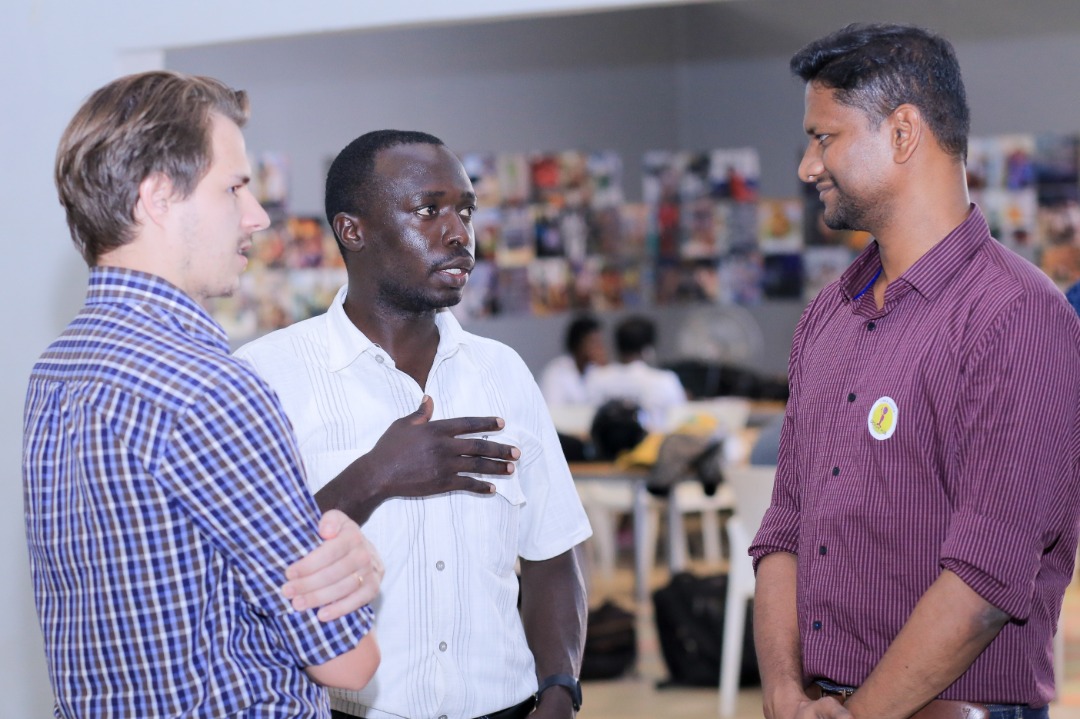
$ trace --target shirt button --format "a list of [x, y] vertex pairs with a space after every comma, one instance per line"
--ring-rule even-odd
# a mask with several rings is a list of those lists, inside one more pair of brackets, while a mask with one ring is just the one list
[[849, 393], [847, 396], [847, 401], [850, 402], [854, 402], [857, 396], [853, 393]]
[[827, 553], [827, 547], [823, 545], [819, 547], [819, 554], [822, 555], [826, 555]]
[[438, 560], [435, 565], [437, 570], [441, 571], [445, 568], [445, 564], [442, 560]]
[[375, 357], [376, 362], [380, 364], [384, 363], [384, 358], [382, 355], [376, 354]]
[[440, 715], [438, 719], [448, 719], [447, 715]]
[[813, 630], [820, 630], [822, 627], [822, 622], [820, 621], [813, 621], [812, 626]]
[[876, 323], [872, 321], [867, 324], [867, 330], [869, 331], [873, 331], [876, 327]]
[[838, 476], [840, 472], [840, 471], [839, 467], [834, 467], [832, 470], [832, 475], [834, 476]]
[[440, 642], [439, 645], [439, 650], [443, 652], [447, 651], [447, 643], [445, 642]]

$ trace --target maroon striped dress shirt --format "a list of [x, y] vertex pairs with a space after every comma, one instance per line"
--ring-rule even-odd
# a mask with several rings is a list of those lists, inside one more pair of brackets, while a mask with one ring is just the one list
[[1044, 274], [994, 240], [979, 209], [974, 206], [967, 219], [888, 286], [882, 310], [867, 289], [881, 266], [876, 243], [867, 248], [837, 282], [824, 289], [805, 311], [794, 336], [789, 369], [791, 387], [772, 502], [750, 551], [755, 560], [777, 550], [798, 554], [797, 605], [805, 677], [858, 687], [878, 662], [923, 593], [945, 567], [1013, 619], [965, 673], [940, 696], [944, 698], [1041, 706], [1053, 699], [1052, 641], [1065, 587], [1072, 577], [1080, 512], [1080, 319]]

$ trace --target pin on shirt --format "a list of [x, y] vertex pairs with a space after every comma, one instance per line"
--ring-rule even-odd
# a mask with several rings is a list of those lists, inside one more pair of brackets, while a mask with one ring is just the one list
[[873, 403], [867, 418], [868, 429], [872, 437], [878, 440], [885, 440], [891, 437], [896, 429], [898, 421], [898, 410], [896, 402], [891, 397], [883, 396]]

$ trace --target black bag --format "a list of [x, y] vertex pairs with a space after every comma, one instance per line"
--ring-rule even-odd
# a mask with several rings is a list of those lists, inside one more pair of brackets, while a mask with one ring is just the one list
[[[702, 577], [683, 572], [674, 575], [669, 584], [653, 593], [654, 613], [661, 650], [670, 678], [660, 686], [718, 686], [721, 662], [727, 583], [727, 574]], [[752, 608], [748, 606], [740, 672], [740, 686], [756, 686], [761, 683], [753, 641]]]
[[638, 418], [640, 410], [637, 404], [626, 400], [614, 399], [605, 402], [598, 407], [592, 421], [590, 433], [598, 460], [614, 460], [619, 453], [633, 448], [645, 438], [646, 432]]
[[637, 643], [634, 614], [607, 600], [597, 608], [588, 610], [586, 637], [580, 679], [584, 680], [617, 678], [634, 666], [637, 658]]
[[722, 441], [707, 436], [673, 433], [663, 439], [658, 450], [656, 462], [652, 468], [646, 481], [646, 489], [655, 496], [667, 497], [676, 483], [689, 479], [696, 479], [701, 482], [706, 496], [713, 496], [722, 482], [721, 459], [723, 448]]

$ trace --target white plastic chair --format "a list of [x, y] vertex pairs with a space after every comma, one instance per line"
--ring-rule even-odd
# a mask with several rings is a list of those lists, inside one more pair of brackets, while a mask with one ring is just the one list
[[[720, 514], [732, 508], [734, 499], [725, 485], [721, 485], [713, 496], [707, 495], [699, 482], [690, 481], [677, 484], [668, 500], [669, 554], [669, 567], [672, 572], [682, 571], [686, 567], [687, 540], [683, 525], [683, 516], [700, 512], [703, 553], [707, 563], [718, 564], [721, 560], [720, 531]], [[682, 422], [696, 415], [704, 414], [715, 418], [718, 423], [718, 433], [725, 441], [723, 462], [724, 466], [738, 461], [741, 451], [740, 436], [746, 427], [751, 411], [750, 400], [740, 397], [721, 397], [712, 399], [693, 401], [673, 409], [669, 416], [669, 426], [676, 427]]]
[[747, 601], [753, 598], [755, 583], [752, 561], [747, 552], [770, 502], [776, 466], [729, 466], [725, 470], [725, 480], [733, 496], [735, 511], [725, 524], [729, 541], [730, 557], [721, 663], [719, 704], [720, 716], [725, 718], [734, 717], [743, 648]]

